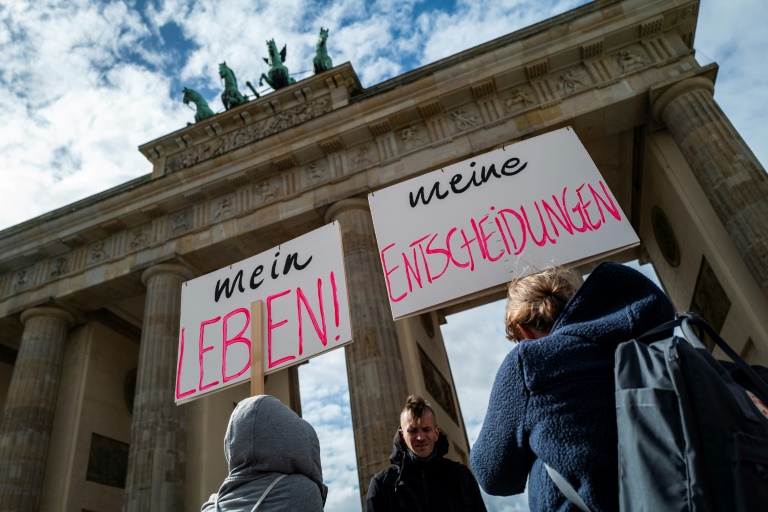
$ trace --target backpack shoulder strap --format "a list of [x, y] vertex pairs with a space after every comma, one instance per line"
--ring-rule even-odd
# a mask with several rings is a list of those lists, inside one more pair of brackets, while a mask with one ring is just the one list
[[760, 398], [764, 401], [768, 400], [768, 386], [753, 369], [719, 335], [700, 315], [690, 312], [679, 312], [674, 319], [648, 331], [636, 339], [645, 343], [650, 343], [660, 334], [676, 327], [680, 326], [687, 342], [696, 348], [706, 349], [689, 325], [694, 325], [702, 329], [713, 342], [740, 368], [760, 394]]
[[286, 474], [282, 474], [275, 479], [267, 488], [262, 495], [252, 510], [252, 512], [256, 512], [268, 494], [277, 483], [288, 475]]
[[570, 502], [577, 506], [582, 512], [591, 512], [588, 506], [584, 502], [569, 482], [558, 472], [556, 470], [545, 463], [544, 465], [547, 472], [558, 488]]

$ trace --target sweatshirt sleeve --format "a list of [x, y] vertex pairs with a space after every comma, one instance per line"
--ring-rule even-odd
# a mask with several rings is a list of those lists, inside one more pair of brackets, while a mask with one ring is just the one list
[[522, 348], [518, 346], [510, 352], [504, 360], [497, 374], [491, 393], [487, 412], [480, 434], [471, 451], [470, 458], [473, 471], [481, 487], [490, 494], [505, 496], [522, 493], [524, 489], [534, 458], [528, 442], [529, 433], [526, 427], [526, 421], [529, 393], [526, 387], [520, 354]]
[[213, 512], [215, 507], [215, 503], [217, 496], [217, 494], [211, 494], [207, 501], [203, 504], [201, 508], [201, 512]]

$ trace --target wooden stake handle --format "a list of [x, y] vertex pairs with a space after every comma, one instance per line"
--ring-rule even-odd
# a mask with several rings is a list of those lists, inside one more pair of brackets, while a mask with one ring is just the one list
[[251, 303], [251, 369], [250, 392], [251, 396], [264, 395], [264, 363], [263, 350], [264, 344], [263, 335], [264, 317], [263, 312], [264, 304], [262, 300], [258, 300]]

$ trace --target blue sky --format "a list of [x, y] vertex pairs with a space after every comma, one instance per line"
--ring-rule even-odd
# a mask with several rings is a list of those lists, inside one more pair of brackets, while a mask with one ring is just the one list
[[[286, 64], [297, 80], [308, 74], [319, 27], [330, 28], [329, 52], [335, 64], [350, 62], [366, 87], [567, 11], [586, 2], [575, 0], [420, 1], [416, 0], [339, 0], [332, 2], [312, 0], [132, 0], [118, 1], [68, 0], [14, 1], [0, 2], [0, 120], [0, 184], [3, 193], [0, 205], [0, 230], [150, 172], [150, 163], [136, 150], [139, 145], [176, 130], [193, 120], [194, 112], [181, 102], [183, 86], [201, 91], [214, 111], [222, 111], [217, 64], [225, 60], [237, 75], [243, 91], [246, 79], [256, 84], [265, 70], [266, 38], [288, 46]], [[763, 64], [767, 40], [768, 8], [762, 0], [702, 0], [695, 46], [700, 64], [716, 61], [720, 65], [715, 98], [764, 165], [768, 162], [768, 75]], [[304, 415], [316, 426], [322, 440], [324, 472], [330, 486], [328, 511], [359, 511], [353, 439], [342, 350], [334, 351], [301, 367]], [[503, 305], [498, 303], [450, 317], [443, 329], [471, 444], [476, 437], [484, 414], [491, 382], [502, 357], [510, 348], [502, 333]], [[488, 499], [489, 510], [501, 511], [527, 510], [525, 497]], [[484, 350], [468, 349], [481, 340]]]

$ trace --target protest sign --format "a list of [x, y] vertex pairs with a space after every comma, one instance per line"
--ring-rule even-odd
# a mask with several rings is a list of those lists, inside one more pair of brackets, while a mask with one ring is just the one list
[[394, 319], [398, 319], [462, 301], [499, 288], [513, 278], [556, 264], [579, 264], [639, 244], [638, 238], [598, 170], [572, 129], [565, 128], [483, 154], [370, 194], [369, 199], [381, 261]]
[[270, 373], [339, 347], [351, 341], [351, 328], [340, 229], [338, 223], [334, 222], [260, 254], [184, 283], [182, 287], [180, 329], [175, 398], [178, 404], [249, 379], [250, 375], [252, 341], [251, 324], [256, 319], [251, 306], [260, 302], [263, 315], [263, 347], [253, 347], [262, 350], [264, 374]]

